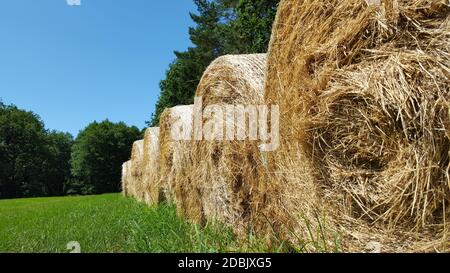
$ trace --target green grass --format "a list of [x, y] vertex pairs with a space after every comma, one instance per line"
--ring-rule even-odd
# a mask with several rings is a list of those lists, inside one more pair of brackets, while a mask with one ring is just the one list
[[82, 253], [121, 253], [136, 252], [140, 253], [181, 252], [264, 252], [271, 251], [255, 241], [251, 246], [237, 242], [230, 230], [218, 227], [221, 225], [210, 225], [202, 228], [188, 223], [177, 216], [174, 206], [162, 205], [152, 208], [128, 198], [124, 198], [119, 194], [107, 194], [98, 196], [43, 198], [8, 200], [0, 200], [0, 252], [67, 253], [67, 244], [72, 241], [79, 241]]

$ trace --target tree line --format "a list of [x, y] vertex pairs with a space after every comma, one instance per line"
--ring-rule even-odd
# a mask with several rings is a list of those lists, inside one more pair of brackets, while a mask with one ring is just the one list
[[142, 132], [136, 127], [129, 127], [123, 123], [113, 123], [107, 120], [99, 123], [93, 122], [80, 132], [76, 139], [68, 133], [47, 130], [42, 120], [33, 112], [22, 110], [13, 105], [6, 105], [0, 102], [0, 199], [30, 197], [59, 196], [71, 194], [96, 194], [120, 191], [121, 167], [122, 163], [128, 160], [130, 156], [132, 143], [142, 137]]

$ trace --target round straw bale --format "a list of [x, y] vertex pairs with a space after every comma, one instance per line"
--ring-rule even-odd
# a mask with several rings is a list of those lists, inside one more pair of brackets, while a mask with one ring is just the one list
[[[445, 132], [445, 125], [448, 120], [448, 104], [450, 81], [449, 41], [450, 37], [449, 17], [450, 9], [447, 1], [420, 0], [416, 1], [396, 0], [366, 1], [360, 0], [338, 1], [284, 1], [280, 3], [269, 50], [265, 103], [279, 105], [281, 113], [281, 148], [269, 157], [271, 178], [267, 188], [272, 193], [266, 213], [272, 221], [271, 228], [275, 227], [283, 237], [309, 237], [310, 230], [316, 228], [323, 230], [324, 222], [344, 237], [343, 248], [360, 251], [375, 237], [383, 244], [382, 251], [398, 250], [411, 251], [443, 250], [450, 251], [448, 228], [445, 223], [450, 218], [449, 139]], [[332, 244], [334, 235], [330, 233], [322, 240]]]
[[122, 193], [124, 197], [129, 197], [129, 193], [131, 169], [131, 163], [132, 162], [128, 161], [122, 164], [122, 176], [121, 180], [122, 184]]
[[[219, 221], [228, 225], [239, 235], [244, 235], [251, 228], [253, 216], [257, 210], [259, 200], [253, 200], [253, 194], [259, 182], [263, 177], [262, 171], [261, 156], [258, 146], [262, 142], [254, 140], [237, 140], [235, 134], [230, 138], [226, 138], [226, 128], [232, 128], [236, 129], [236, 125], [248, 127], [248, 120], [242, 124], [238, 124], [233, 113], [230, 119], [223, 113], [223, 139], [211, 140], [204, 139], [193, 143], [193, 165], [192, 180], [196, 186], [194, 190], [199, 189], [204, 213], [207, 219]], [[202, 99], [202, 114], [206, 108], [215, 105], [223, 109], [227, 106], [252, 106], [256, 107], [263, 104], [263, 97], [266, 62], [266, 54], [255, 54], [251, 55], [229, 55], [218, 58], [207, 68], [200, 82], [195, 96]], [[205, 126], [212, 117], [204, 115], [200, 118]]]
[[[160, 157], [159, 161], [160, 171], [160, 184], [164, 191], [165, 199], [176, 204], [178, 213], [192, 221], [199, 222], [203, 222], [203, 213], [200, 201], [199, 191], [191, 191], [192, 185], [191, 177], [192, 167], [191, 148], [192, 142], [193, 120], [193, 105], [187, 106], [179, 106], [165, 110], [160, 117]], [[173, 134], [178, 131], [181, 134]]]
[[162, 194], [163, 194], [162, 189], [160, 185], [159, 174], [159, 127], [155, 127], [149, 128], [145, 131], [144, 143], [143, 172], [144, 172], [143, 177], [144, 190], [145, 202], [150, 205], [157, 204], [163, 201]]
[[143, 177], [143, 169], [144, 147], [144, 140], [140, 140], [133, 143], [131, 159], [131, 193], [134, 198], [141, 202], [145, 201]]

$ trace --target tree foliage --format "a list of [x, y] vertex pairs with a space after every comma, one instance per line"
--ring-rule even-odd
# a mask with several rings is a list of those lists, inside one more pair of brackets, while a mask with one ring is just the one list
[[45, 196], [59, 196], [69, 194], [93, 194], [115, 192], [120, 191], [121, 165], [130, 158], [132, 143], [142, 137], [142, 133], [137, 127], [129, 127], [122, 123], [113, 123], [106, 121], [99, 123], [95, 122], [86, 127], [74, 141], [71, 134], [46, 130], [44, 124], [36, 114], [19, 109], [13, 105], [4, 105], [0, 100], [0, 199]]
[[62, 195], [64, 192], [64, 182], [68, 180], [70, 173], [70, 169], [68, 163], [72, 140], [72, 136], [68, 134], [47, 131], [38, 115], [33, 113], [18, 109], [17, 106], [0, 104], [0, 198], [12, 198], [42, 196], [57, 195]]
[[225, 40], [225, 54], [242, 54], [263, 53], [267, 52], [270, 40], [272, 27], [276, 14], [276, 10], [279, 0], [246, 0], [244, 1], [238, 1], [234, 9], [235, 19], [230, 21], [227, 32], [228, 36]]
[[107, 120], [102, 122], [93, 122], [80, 132], [72, 148], [71, 165], [71, 169], [73, 178], [67, 186], [67, 192], [70, 194], [95, 194], [115, 192], [120, 191], [121, 169], [122, 164], [130, 158], [132, 143], [142, 137], [142, 132], [136, 127], [128, 127], [124, 122], [114, 123]]
[[43, 168], [45, 171], [45, 181], [47, 186], [45, 192], [45, 196], [58, 196], [66, 194], [67, 183], [71, 177], [70, 164], [71, 154], [71, 150], [73, 143], [73, 138], [71, 134], [54, 131], [50, 131], [47, 136], [47, 141], [46, 156], [48, 159], [44, 164]]

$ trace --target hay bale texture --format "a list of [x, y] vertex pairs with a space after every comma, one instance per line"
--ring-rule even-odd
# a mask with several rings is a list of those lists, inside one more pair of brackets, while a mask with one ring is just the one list
[[126, 161], [128, 162], [123, 163], [122, 168], [122, 176], [121, 181], [122, 193], [124, 197], [130, 197], [129, 192], [131, 173], [131, 161]]
[[[279, 105], [281, 112], [281, 148], [270, 156], [271, 178], [267, 187], [272, 196], [267, 211], [274, 227], [287, 238], [293, 231], [302, 238], [309, 238], [307, 230], [324, 225], [322, 214], [326, 216], [329, 227], [343, 235], [344, 250], [363, 251], [369, 241], [375, 240], [381, 243], [383, 251], [450, 251], [449, 229], [445, 222], [450, 219], [449, 140], [448, 136], [450, 72], [449, 46], [450, 46], [449, 1], [414, 0], [395, 0], [367, 1], [362, 0], [292, 1], [284, 0], [280, 4], [272, 36], [268, 59], [268, 75], [266, 81], [266, 103]], [[332, 244], [332, 235], [323, 239]]]
[[143, 172], [144, 198], [147, 204], [152, 205], [159, 204], [163, 199], [163, 189], [160, 184], [159, 173], [159, 127], [154, 127], [146, 129], [144, 139]]
[[[195, 141], [192, 148], [193, 168], [191, 174], [191, 180], [195, 186], [190, 191], [200, 192], [202, 208], [207, 219], [219, 221], [233, 227], [238, 234], [247, 234], [253, 215], [257, 210], [258, 204], [252, 204], [252, 195], [258, 188], [259, 179], [263, 179], [258, 146], [259, 142], [250, 140], [240, 141], [233, 138], [227, 140], [225, 131], [228, 126], [235, 126], [233, 119], [227, 119], [225, 115], [222, 123], [226, 126], [222, 132], [223, 140], [207, 140]], [[264, 83], [266, 68], [266, 54], [256, 54], [252, 55], [229, 55], [218, 58], [206, 69], [197, 89], [196, 96], [202, 99], [202, 114], [208, 106], [216, 105], [224, 109], [224, 106], [251, 105], [257, 106], [263, 104]], [[212, 116], [205, 115], [201, 118], [204, 125], [211, 121]], [[247, 124], [236, 124], [242, 126], [249, 126]], [[197, 198], [195, 194], [188, 198]]]
[[[192, 165], [193, 165], [191, 154], [193, 123], [193, 105], [188, 106], [179, 106], [165, 110], [161, 115], [160, 120], [160, 157], [159, 161], [160, 171], [160, 184], [163, 190], [165, 199], [176, 204], [178, 214], [185, 217], [195, 222], [203, 222], [203, 213], [200, 201], [200, 196], [198, 191], [189, 190], [194, 186], [191, 180]], [[180, 139], [176, 139], [181, 135], [173, 136], [174, 126], [181, 130], [181, 134], [185, 136]]]
[[143, 178], [143, 173], [144, 167], [143, 163], [144, 155], [144, 140], [140, 140], [133, 143], [131, 158], [131, 171], [130, 194], [136, 199], [141, 202], [145, 202], [145, 190]]

